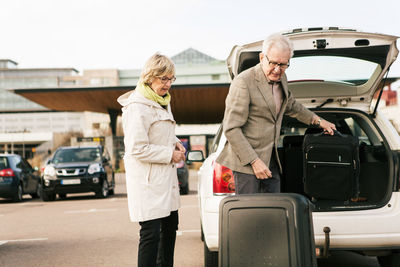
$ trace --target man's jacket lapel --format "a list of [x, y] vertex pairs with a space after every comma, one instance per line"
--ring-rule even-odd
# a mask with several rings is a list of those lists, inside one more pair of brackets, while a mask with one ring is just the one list
[[269, 85], [265, 76], [262, 70], [261, 64], [258, 65], [256, 69], [256, 76], [255, 78], [257, 82], [257, 86], [259, 91], [260, 91], [266, 103], [270, 110], [272, 115], [275, 120], [277, 119], [276, 108], [275, 101], [272, 92], [272, 90], [270, 90], [270, 85]]

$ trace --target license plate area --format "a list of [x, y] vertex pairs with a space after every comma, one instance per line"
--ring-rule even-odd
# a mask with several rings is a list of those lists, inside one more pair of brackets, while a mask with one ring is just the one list
[[72, 185], [81, 184], [81, 180], [79, 179], [63, 179], [62, 181], [61, 179], [61, 184], [64, 185]]

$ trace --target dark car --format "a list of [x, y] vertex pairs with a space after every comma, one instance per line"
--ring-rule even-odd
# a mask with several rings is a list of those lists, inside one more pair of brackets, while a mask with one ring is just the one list
[[184, 195], [189, 193], [189, 178], [188, 180], [189, 174], [188, 167], [184, 161], [182, 161], [176, 164], [177, 170], [178, 179], [180, 191], [180, 194]]
[[40, 189], [40, 178], [37, 172], [31, 166], [28, 162], [19, 155], [13, 154], [0, 154], [0, 197], [5, 198], [9, 198], [16, 202], [22, 201], [23, 198], [23, 194], [30, 194], [34, 198], [39, 197]]
[[97, 197], [104, 198], [114, 193], [115, 182], [114, 177], [114, 173], [109, 155], [106, 149], [101, 146], [89, 146], [87, 147], [62, 147], [58, 148], [46, 166], [41, 180], [42, 188], [41, 196], [44, 201], [51, 201], [55, 200], [57, 194], [62, 199], [66, 198], [66, 194], [75, 193], [94, 192]]

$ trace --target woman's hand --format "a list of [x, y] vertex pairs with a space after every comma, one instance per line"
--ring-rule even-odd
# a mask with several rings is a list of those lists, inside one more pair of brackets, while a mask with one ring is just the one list
[[174, 163], [178, 163], [183, 160], [185, 160], [185, 153], [181, 151], [178, 150], [174, 150], [173, 153], [172, 158], [172, 162]]
[[172, 160], [175, 163], [177, 163], [183, 160], [184, 162], [185, 158], [185, 154], [186, 150], [184, 146], [179, 142], [177, 142], [175, 146], [175, 150], [173, 151]]
[[175, 148], [175, 150], [178, 150], [184, 153], [186, 152], [186, 150], [184, 146], [179, 142], [177, 142]]

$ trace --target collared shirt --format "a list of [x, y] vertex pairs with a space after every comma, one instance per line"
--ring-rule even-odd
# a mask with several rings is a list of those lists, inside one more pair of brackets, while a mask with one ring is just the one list
[[276, 108], [276, 114], [279, 114], [282, 104], [283, 100], [283, 95], [280, 81], [276, 82], [268, 81], [270, 82], [268, 82], [271, 87], [272, 93], [274, 97]]

